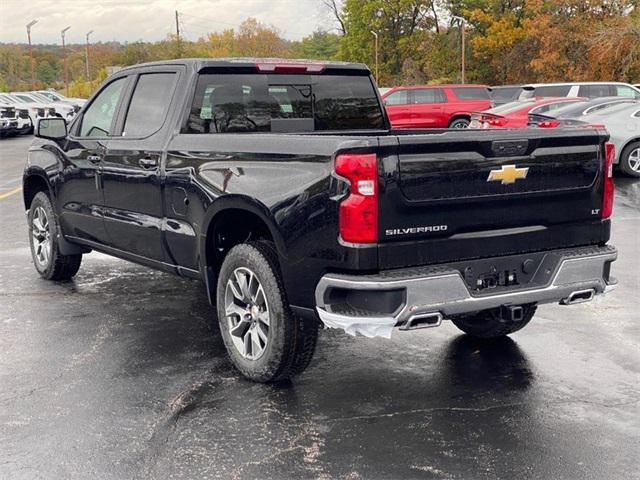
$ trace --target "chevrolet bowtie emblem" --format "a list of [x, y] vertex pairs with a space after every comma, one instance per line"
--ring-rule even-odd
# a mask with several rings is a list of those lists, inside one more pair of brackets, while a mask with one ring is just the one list
[[529, 168], [518, 168], [514, 165], [504, 165], [498, 170], [491, 170], [487, 179], [487, 182], [496, 181], [501, 181], [502, 185], [514, 184], [517, 180], [526, 178]]

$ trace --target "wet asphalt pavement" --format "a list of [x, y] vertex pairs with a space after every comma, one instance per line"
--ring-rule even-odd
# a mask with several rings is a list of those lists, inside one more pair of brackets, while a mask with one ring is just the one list
[[279, 385], [253, 384], [239, 377], [228, 360], [201, 282], [184, 280], [95, 253], [85, 256], [79, 274], [71, 283], [53, 283], [40, 279], [31, 263], [21, 193], [9, 194], [18, 186], [30, 138], [0, 139], [0, 479], [258, 478], [379, 479], [623, 479], [640, 478], [640, 301], [640, 182], [618, 177], [612, 241], [621, 251], [613, 270], [621, 285], [609, 297], [573, 307], [542, 306], [530, 326], [506, 339], [482, 344], [460, 333], [449, 321], [435, 329], [394, 333], [392, 340], [353, 338], [337, 331], [323, 331], [311, 367], [294, 381]]

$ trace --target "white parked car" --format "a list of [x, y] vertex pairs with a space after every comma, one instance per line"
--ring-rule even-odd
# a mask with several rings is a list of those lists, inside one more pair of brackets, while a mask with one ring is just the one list
[[9, 94], [4, 93], [0, 93], [0, 103], [9, 106], [22, 110], [27, 109], [29, 119], [31, 123], [31, 131], [39, 119], [56, 116], [55, 109], [39, 103], [27, 102], [19, 99]]
[[640, 104], [617, 104], [580, 117], [580, 120], [588, 124], [597, 124], [604, 125], [610, 134], [611, 142], [614, 143], [616, 150], [616, 158], [615, 162], [623, 173], [636, 177], [640, 177]]
[[39, 103], [55, 110], [55, 116], [59, 116], [68, 121], [72, 120], [76, 112], [72, 105], [65, 103], [51, 101], [47, 98], [30, 92], [11, 92], [11, 95], [19, 99], [29, 102]]
[[0, 101], [0, 136], [6, 136], [18, 134], [27, 134], [33, 132], [33, 125], [29, 116], [28, 109], [20, 108], [10, 104]]
[[564, 83], [536, 84], [531, 84], [523, 85], [519, 98], [520, 100], [536, 97], [581, 97], [589, 99], [603, 97], [628, 97], [640, 99], [640, 89], [630, 84], [619, 82], [566, 82]]

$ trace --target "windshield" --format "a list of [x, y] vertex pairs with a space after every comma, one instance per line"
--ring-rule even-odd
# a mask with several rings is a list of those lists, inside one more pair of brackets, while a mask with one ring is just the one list
[[33, 98], [28, 95], [22, 94], [13, 94], [13, 97], [18, 99], [24, 103], [27, 103], [36, 101], [37, 100]]
[[16, 95], [11, 95], [7, 94], [6, 97], [14, 103], [30, 103], [33, 101], [31, 100], [27, 100], [20, 97]]
[[37, 92], [42, 96], [47, 97], [49, 100], [58, 101], [62, 99], [63, 98], [57, 95], [52, 92], [47, 91], [43, 91], [41, 92]]
[[383, 113], [374, 87], [368, 75], [354, 75], [262, 74], [200, 74], [187, 126], [184, 131], [188, 133], [288, 132], [332, 131], [339, 130], [385, 129]]
[[50, 103], [51, 101], [51, 99], [41, 94], [37, 93], [30, 93], [30, 96], [39, 101], [46, 103]]

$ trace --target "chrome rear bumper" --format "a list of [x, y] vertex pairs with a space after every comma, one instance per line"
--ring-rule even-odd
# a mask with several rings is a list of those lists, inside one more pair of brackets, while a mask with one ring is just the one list
[[[390, 271], [375, 275], [356, 275], [328, 274], [322, 277], [316, 288], [316, 306], [319, 317], [327, 327], [344, 329], [349, 334], [361, 333], [366, 336], [381, 336], [389, 338], [394, 327], [410, 324], [417, 318], [433, 318], [433, 322], [425, 321], [422, 326], [438, 326], [443, 318], [504, 306], [551, 303], [572, 304], [591, 300], [596, 295], [606, 293], [614, 288], [616, 282], [608, 277], [609, 264], [617, 258], [617, 251], [614, 247], [585, 247], [555, 252], [561, 255], [555, 270], [550, 275], [550, 281], [545, 285], [534, 288], [522, 288], [492, 293], [471, 293], [459, 271], [443, 266]], [[380, 313], [359, 309], [351, 309], [343, 303], [332, 303], [332, 291], [348, 292], [355, 291], [372, 295], [393, 291], [403, 299], [392, 313]]]

